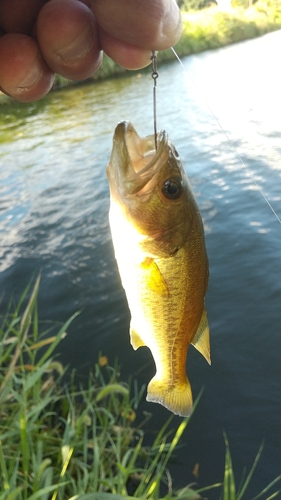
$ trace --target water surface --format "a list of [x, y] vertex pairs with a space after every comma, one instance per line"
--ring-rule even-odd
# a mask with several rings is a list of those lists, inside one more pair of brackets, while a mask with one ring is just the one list
[[[183, 59], [189, 74], [185, 74], [177, 61], [161, 68], [158, 82], [158, 127], [166, 129], [180, 154], [195, 192], [204, 221], [210, 266], [210, 280], [207, 298], [207, 308], [211, 331], [212, 367], [194, 349], [190, 349], [187, 367], [195, 398], [204, 385], [204, 393], [183, 439], [184, 446], [179, 450], [177, 464], [170, 469], [177, 487], [193, 482], [192, 469], [199, 462], [199, 484], [206, 485], [222, 479], [224, 456], [223, 429], [227, 433], [238, 478], [244, 466], [249, 468], [263, 439], [265, 447], [251, 491], [252, 496], [280, 472], [280, 381], [280, 348], [281, 300], [280, 287], [281, 227], [256, 186], [260, 188], [281, 218], [281, 86], [280, 59], [277, 48], [281, 42], [281, 31], [257, 39]], [[105, 168], [110, 156], [113, 132], [118, 120], [130, 119], [141, 135], [152, 134], [152, 80], [148, 74], [55, 91], [39, 102], [31, 104], [1, 103], [0, 110], [0, 279], [3, 311], [12, 293], [18, 298], [32, 275], [42, 271], [39, 305], [41, 319], [64, 321], [77, 310], [83, 311], [69, 329], [67, 337], [60, 346], [61, 359], [84, 376], [97, 360], [99, 352], [106, 354], [111, 362], [118, 356], [123, 380], [130, 374], [146, 385], [154, 373], [153, 361], [146, 347], [133, 352], [128, 335], [129, 315], [114, 258], [108, 223], [109, 194]], [[150, 425], [151, 435], [170, 414], [159, 405], [143, 403], [142, 409], [154, 413]], [[242, 164], [232, 144], [242, 158]], [[181, 421], [175, 416], [175, 426]]]

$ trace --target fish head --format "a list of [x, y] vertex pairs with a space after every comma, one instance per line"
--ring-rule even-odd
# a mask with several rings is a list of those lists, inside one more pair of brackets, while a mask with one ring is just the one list
[[173, 255], [184, 245], [194, 218], [200, 216], [198, 208], [180, 158], [175, 148], [169, 139], [167, 132], [163, 130], [157, 134], [157, 148], [155, 148], [155, 136], [151, 135], [144, 138], [140, 137], [131, 123], [124, 121], [117, 125], [114, 135], [112, 152], [107, 172], [110, 188], [111, 198], [114, 204], [122, 208], [123, 215], [139, 234], [143, 236], [141, 244], [145, 252], [155, 258]]

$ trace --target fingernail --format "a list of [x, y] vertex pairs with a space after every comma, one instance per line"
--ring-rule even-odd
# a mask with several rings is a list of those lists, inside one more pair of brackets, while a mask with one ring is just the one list
[[28, 90], [34, 86], [38, 82], [42, 75], [43, 71], [42, 65], [39, 57], [37, 57], [34, 62], [31, 68], [26, 76], [20, 83], [17, 87], [20, 90]]
[[81, 33], [70, 43], [64, 47], [57, 50], [56, 54], [62, 59], [67, 61], [82, 58], [88, 53], [91, 48], [93, 44], [93, 38], [92, 31], [89, 27]]
[[162, 34], [166, 37], [171, 35], [172, 34], [176, 34], [180, 32], [181, 30], [181, 19], [180, 10], [175, 0], [167, 0], [165, 1], [167, 10], [166, 11], [166, 18], [163, 24], [162, 30]]

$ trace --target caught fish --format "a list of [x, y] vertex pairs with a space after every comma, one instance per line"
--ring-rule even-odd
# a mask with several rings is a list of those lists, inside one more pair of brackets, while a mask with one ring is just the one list
[[112, 151], [107, 173], [110, 189], [110, 207], [109, 218], [116, 259], [131, 314], [130, 337], [133, 348], [137, 349], [142, 346], [147, 346], [151, 350], [156, 366], [156, 374], [148, 385], [147, 401], [159, 403], [176, 414], [187, 417], [192, 412], [192, 393], [190, 384], [186, 374], [186, 360], [188, 348], [191, 343], [210, 364], [210, 353], [209, 330], [204, 301], [208, 280], [208, 261], [205, 247], [203, 225], [197, 204], [180, 158], [165, 130], [157, 134], [157, 150], [154, 135], [143, 138], [139, 136], [131, 123], [125, 121], [118, 124], [114, 134]]

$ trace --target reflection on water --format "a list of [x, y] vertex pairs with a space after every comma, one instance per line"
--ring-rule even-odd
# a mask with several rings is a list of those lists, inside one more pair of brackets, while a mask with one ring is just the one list
[[[178, 451], [180, 462], [172, 471], [176, 484], [183, 485], [193, 481], [192, 471], [195, 463], [200, 463], [200, 482], [205, 485], [221, 479], [224, 453], [222, 430], [227, 432], [235, 466], [239, 475], [244, 465], [249, 467], [263, 438], [265, 447], [251, 495], [279, 473], [280, 421], [280, 250], [281, 228], [257, 189], [253, 176], [281, 218], [280, 146], [281, 82], [276, 47], [281, 41], [281, 31], [258, 39], [185, 59], [184, 64], [192, 76], [192, 82], [177, 62], [161, 68], [158, 83], [158, 126], [167, 130], [182, 158], [196, 195], [204, 219], [211, 274], [207, 303], [212, 339], [212, 368], [208, 367], [195, 350], [190, 348], [188, 370], [195, 397], [204, 385], [205, 390], [184, 438], [187, 445]], [[129, 118], [142, 136], [153, 132], [152, 105], [152, 79], [145, 74], [140, 78], [136, 76], [56, 91], [38, 103], [28, 104], [8, 103], [0, 105], [0, 234], [1, 308], [5, 308], [11, 293], [18, 297], [32, 275], [42, 269], [42, 280], [39, 303], [41, 318], [64, 321], [76, 310], [81, 310], [60, 350], [63, 362], [77, 368], [82, 377], [93, 364], [100, 350], [112, 360], [118, 355], [124, 377], [131, 373], [146, 385], [154, 371], [151, 355], [145, 347], [134, 352], [129, 343], [128, 329], [129, 315], [114, 259], [108, 224], [109, 196], [105, 168], [110, 156], [113, 131], [118, 121]], [[153, 413], [151, 428], [155, 428], [167, 418], [168, 412], [158, 405], [144, 403], [142, 407]], [[215, 118], [219, 120], [246, 165], [241, 163]]]

